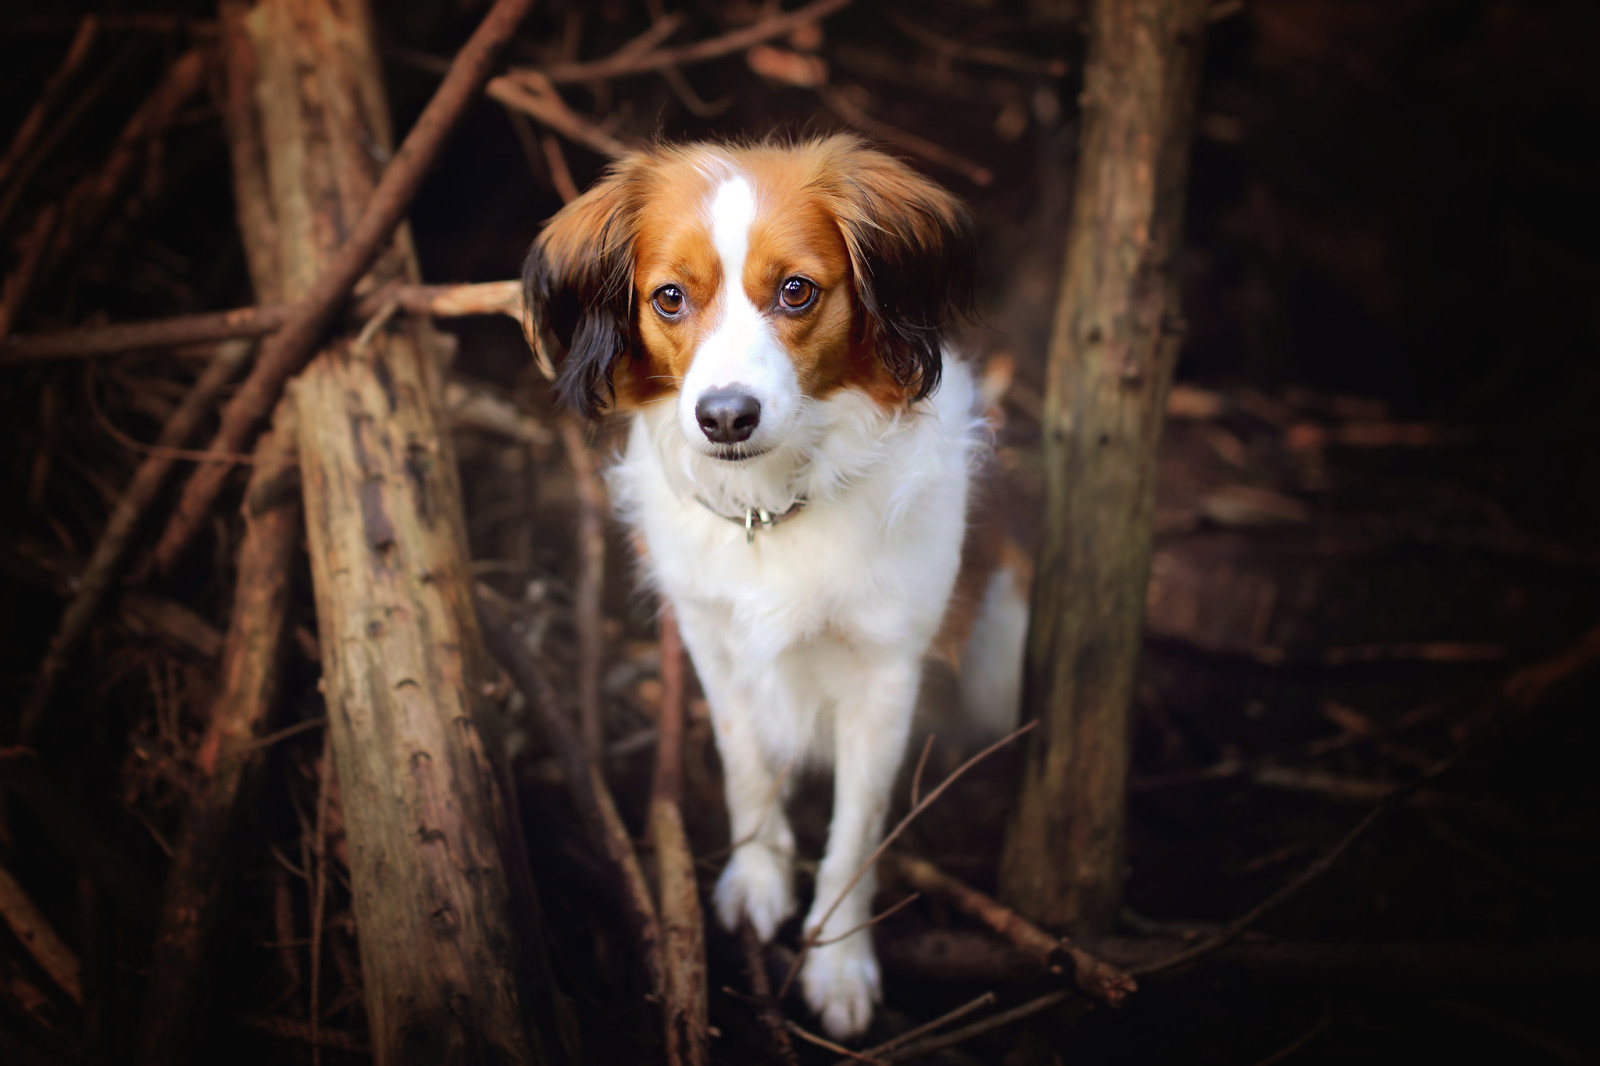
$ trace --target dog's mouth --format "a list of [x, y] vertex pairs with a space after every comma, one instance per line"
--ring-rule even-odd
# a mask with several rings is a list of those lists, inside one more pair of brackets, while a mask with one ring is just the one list
[[733, 463], [742, 463], [758, 458], [768, 453], [772, 448], [749, 448], [737, 446], [716, 449], [708, 453], [710, 457], [719, 461]]

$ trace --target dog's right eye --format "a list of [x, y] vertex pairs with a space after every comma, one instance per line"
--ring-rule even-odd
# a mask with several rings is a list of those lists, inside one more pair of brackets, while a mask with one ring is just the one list
[[666, 285], [656, 290], [652, 298], [653, 305], [659, 314], [667, 318], [673, 318], [681, 314], [686, 305], [686, 299], [682, 290], [677, 285]]

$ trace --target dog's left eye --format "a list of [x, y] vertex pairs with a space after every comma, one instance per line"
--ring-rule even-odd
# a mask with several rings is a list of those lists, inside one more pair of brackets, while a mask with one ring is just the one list
[[791, 311], [803, 310], [813, 302], [818, 292], [816, 285], [806, 278], [795, 276], [786, 279], [780, 287], [779, 300], [784, 308]]
[[683, 312], [687, 299], [679, 286], [669, 284], [661, 287], [653, 294], [652, 301], [657, 311], [664, 317], [674, 318]]

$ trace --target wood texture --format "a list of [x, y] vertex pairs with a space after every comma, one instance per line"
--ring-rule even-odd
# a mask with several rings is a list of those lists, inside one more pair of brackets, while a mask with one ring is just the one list
[[1034, 584], [1024, 698], [1042, 726], [1029, 742], [1021, 794], [1003, 851], [1001, 897], [1040, 924], [1081, 933], [1107, 931], [1117, 910], [1122, 874], [1130, 702], [1138, 657], [1153, 523], [1156, 449], [1180, 335], [1179, 284], [1174, 260], [1180, 243], [1187, 166], [1206, 15], [1206, 0], [1094, 0], [1084, 92], [1084, 122], [1074, 207], [1048, 367], [1042, 443], [1046, 488], [1044, 535]]
[[[459, 484], [439, 401], [444, 391], [427, 324], [392, 319], [360, 342], [337, 341], [314, 360], [291, 390], [300, 416], [298, 439], [331, 743], [350, 851], [352, 889], [374, 1061], [507, 1064], [542, 1061], [523, 1018], [543, 1015], [553, 989], [523, 979], [523, 933], [538, 916], [525, 910], [512, 922], [514, 892], [526, 889], [519, 834], [483, 729], [482, 695], [488, 676], [471, 600]], [[301, 300], [319, 284], [371, 199], [393, 142], [368, 8], [345, 0], [264, 0], [245, 18], [260, 68], [256, 93], [288, 300]], [[363, 285], [417, 280], [405, 228], [380, 255]]]
[[704, 1066], [709, 1060], [707, 969], [703, 917], [692, 856], [680, 807], [682, 788], [682, 749], [684, 721], [684, 652], [672, 608], [661, 604], [660, 633], [663, 691], [658, 730], [658, 756], [649, 809], [649, 837], [655, 852], [661, 933], [665, 968], [662, 990], [665, 1046], [668, 1066]]

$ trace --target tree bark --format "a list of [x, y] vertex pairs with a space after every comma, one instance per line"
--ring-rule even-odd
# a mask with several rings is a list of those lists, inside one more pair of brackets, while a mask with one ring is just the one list
[[[429, 325], [411, 320], [374, 321], [358, 340], [336, 342], [315, 358], [291, 391], [299, 413], [298, 442], [332, 749], [350, 848], [352, 889], [373, 1058], [382, 1064], [419, 1061], [518, 1064], [545, 1061], [538, 1025], [527, 1031], [523, 1018], [549, 1016], [553, 989], [527, 980], [524, 934], [536, 920], [516, 818], [484, 732], [482, 694], [489, 675], [472, 606], [464, 520], [452, 449], [438, 403], [444, 392]], [[361, 0], [261, 0], [245, 19], [260, 70], [256, 92], [287, 301], [301, 299], [325, 271], [371, 196], [393, 143], [368, 8]], [[403, 227], [359, 287], [417, 280], [409, 234]], [[515, 897], [522, 927], [511, 923]]]
[[1040, 924], [1085, 934], [1108, 931], [1118, 906], [1122, 877], [1130, 702], [1138, 657], [1152, 533], [1156, 451], [1180, 336], [1180, 292], [1175, 259], [1181, 243], [1184, 193], [1207, 0], [1094, 0], [1084, 91], [1084, 122], [1073, 215], [1049, 356], [1042, 444], [1046, 486], [1044, 535], [1034, 583], [1024, 697], [1042, 725], [1029, 741], [1021, 793], [1002, 854], [1001, 896]]

